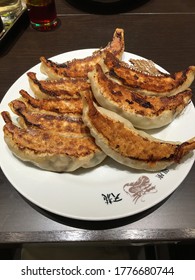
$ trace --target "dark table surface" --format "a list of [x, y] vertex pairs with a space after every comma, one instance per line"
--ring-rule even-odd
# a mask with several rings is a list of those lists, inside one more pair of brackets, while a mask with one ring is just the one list
[[[131, 3], [137, 1], [129, 1], [129, 6], [123, 2], [123, 9], [117, 9], [118, 13], [112, 9], [107, 15], [99, 10], [94, 11], [93, 7], [85, 6], [79, 7], [77, 1], [56, 0], [57, 11], [61, 24], [55, 31], [43, 33], [33, 30], [26, 21], [25, 15], [0, 45], [0, 98], [1, 100], [9, 88], [23, 73], [39, 62], [39, 56], [51, 57], [72, 50], [88, 48], [97, 48], [105, 45], [111, 37], [116, 27], [124, 28], [125, 34], [126, 51], [151, 59], [166, 69], [171, 72], [183, 69], [195, 63], [195, 34], [194, 30], [195, 22], [195, 0], [185, 0], [141, 1], [140, 6]], [[195, 239], [195, 164], [186, 178], [170, 197], [155, 207], [138, 215], [117, 220], [102, 222], [96, 222], [82, 221], [61, 217], [45, 211], [25, 199], [17, 192], [0, 170], [0, 244], [4, 243], [49, 242], [105, 242], [109, 244], [122, 244], [164, 242]], [[84, 3], [87, 1], [79, 1]]]

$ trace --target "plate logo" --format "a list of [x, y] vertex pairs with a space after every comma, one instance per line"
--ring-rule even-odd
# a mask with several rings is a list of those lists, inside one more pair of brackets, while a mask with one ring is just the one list
[[104, 200], [107, 205], [112, 204], [116, 202], [122, 201], [122, 198], [120, 197], [120, 193], [116, 194], [112, 193], [107, 193], [109, 194], [102, 194], [102, 196]]
[[134, 201], [135, 205], [140, 198], [142, 202], [146, 201], [142, 198], [144, 198], [146, 194], [152, 193], [156, 193], [157, 191], [156, 186], [151, 183], [150, 179], [146, 176], [140, 176], [135, 182], [127, 183], [123, 186], [123, 191], [124, 189], [125, 193], [129, 195], [133, 198], [133, 203]]

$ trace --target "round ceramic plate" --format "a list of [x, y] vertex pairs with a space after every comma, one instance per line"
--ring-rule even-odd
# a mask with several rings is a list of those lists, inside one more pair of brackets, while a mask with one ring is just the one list
[[[32, 165], [21, 161], [11, 153], [4, 141], [2, 128], [5, 123], [1, 117], [0, 122], [0, 165], [5, 175], [18, 192], [34, 204], [44, 209], [56, 214], [67, 217], [85, 220], [108, 220], [130, 216], [146, 210], [162, 201], [176, 189], [188, 174], [194, 162], [195, 157], [194, 153], [187, 157], [180, 163], [160, 172], [151, 173], [134, 170], [120, 164], [109, 158], [95, 168], [89, 169], [80, 169], [72, 173], [66, 173], [60, 174], [42, 170]], [[194, 125], [195, 113], [194, 105], [190, 103], [181, 115], [174, 120], [169, 126], [151, 132], [152, 135], [161, 139], [175, 141], [185, 141], [195, 136], [195, 127]], [[19, 97], [19, 90], [24, 89], [31, 94], [33, 94], [30, 89], [26, 72], [11, 86], [3, 99], [0, 106], [0, 111], [6, 110], [10, 112], [8, 105], [10, 101]], [[69, 52], [51, 58], [53, 61], [61, 63], [76, 58], [82, 58], [90, 55], [95, 49], [88, 49]], [[43, 79], [47, 78], [40, 71], [40, 63], [29, 70], [37, 73], [37, 79]], [[124, 52], [123, 60], [127, 61], [131, 58], [138, 59], [142, 57], [129, 53]], [[12, 117], [16, 117], [11, 113]], [[159, 67], [161, 71], [164, 70]]]

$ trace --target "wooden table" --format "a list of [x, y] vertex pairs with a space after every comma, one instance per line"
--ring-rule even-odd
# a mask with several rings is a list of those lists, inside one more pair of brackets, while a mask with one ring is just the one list
[[[57, 11], [61, 24], [55, 31], [43, 33], [33, 30], [26, 22], [26, 18], [15, 28], [10, 36], [1, 44], [0, 55], [0, 91], [1, 99], [12, 84], [26, 71], [39, 62], [39, 56], [49, 57], [72, 50], [88, 48], [97, 48], [105, 45], [111, 37], [116, 27], [124, 28], [125, 32], [126, 51], [151, 59], [169, 71], [173, 72], [187, 67], [195, 62], [195, 33], [193, 29], [195, 25], [195, 0], [182, 0], [146, 1], [133, 9], [126, 7], [125, 12], [105, 14], [97, 13], [90, 13], [84, 9], [80, 10], [75, 4], [70, 5], [70, 1], [56, 0]], [[21, 196], [8, 181], [1, 170], [0, 172], [0, 244], [9, 245], [37, 242], [61, 242], [70, 244], [84, 242], [126, 245], [142, 243], [149, 244], [162, 242], [189, 241], [193, 242], [195, 238], [195, 165], [194, 165], [185, 180], [170, 197], [152, 209], [138, 215], [117, 220], [97, 222], [82, 221], [61, 217], [45, 211], [32, 204]]]

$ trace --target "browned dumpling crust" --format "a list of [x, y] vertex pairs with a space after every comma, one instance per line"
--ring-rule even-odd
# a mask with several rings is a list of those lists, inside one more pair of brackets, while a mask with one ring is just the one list
[[167, 97], [159, 96], [146, 96], [128, 88], [123, 85], [119, 84], [112, 80], [104, 73], [100, 65], [98, 63], [94, 70], [88, 74], [91, 85], [92, 90], [95, 97], [99, 104], [103, 107], [113, 111], [126, 118], [131, 121], [134, 126], [138, 128], [145, 129], [150, 129], [159, 128], [168, 124], [173, 121], [176, 116], [180, 114], [190, 101], [192, 96], [192, 93], [190, 89], [172, 96]]
[[90, 89], [90, 85], [86, 78], [70, 78], [72, 77], [63, 78], [56, 80], [38, 80], [36, 77], [36, 73], [32, 72], [27, 73], [28, 77], [30, 86], [32, 90], [36, 97], [41, 99], [44, 98], [56, 98], [60, 99], [75, 98], [81, 97], [80, 96], [79, 92], [81, 91]]
[[183, 143], [169, 142], [157, 139], [142, 131], [135, 129], [130, 122], [117, 114], [113, 112], [98, 106], [93, 103], [92, 98], [87, 94], [83, 93], [84, 106], [83, 113], [83, 120], [90, 130], [91, 134], [96, 140], [96, 144], [109, 156], [122, 164], [132, 168], [150, 171], [159, 171], [169, 166], [174, 163], [179, 163], [183, 157], [195, 148], [195, 138], [189, 140]]
[[99, 61], [106, 51], [107, 51], [111, 52], [114, 56], [120, 59], [121, 59], [125, 47], [124, 40], [124, 30], [122, 29], [117, 28], [114, 33], [113, 36], [112, 41], [108, 43], [106, 47], [94, 52], [93, 55], [87, 57], [82, 59], [74, 59], [74, 60], [59, 64], [47, 59], [44, 57], [40, 57], [41, 63], [41, 71], [49, 77], [53, 79], [56, 79], [64, 77], [76, 77], [87, 78], [87, 76], [88, 72], [92, 71], [94, 67]]
[[[41, 99], [35, 98], [30, 95], [25, 91], [21, 89], [20, 93], [22, 97], [22, 100], [26, 103], [32, 106], [35, 110], [37, 109], [50, 111], [62, 114], [66, 114], [70, 113], [77, 114], [82, 114], [82, 110], [83, 106], [82, 101], [80, 94], [76, 97], [67, 97], [63, 99], [53, 98]], [[12, 104], [11, 102], [10, 105]]]
[[195, 71], [195, 66], [189, 66], [186, 70], [171, 74], [156, 75], [152, 75], [137, 71], [131, 67], [126, 63], [118, 59], [109, 52], [107, 52], [104, 58], [104, 62], [109, 71], [110, 75], [116, 78], [123, 84], [131, 88], [147, 95], [155, 95], [168, 96], [173, 95], [185, 90], [190, 86], [194, 79]]
[[82, 117], [79, 113], [78, 115], [71, 113], [61, 114], [54, 112], [50, 111], [46, 111], [42, 109], [35, 110], [33, 107], [26, 103], [21, 100], [13, 100], [9, 105], [12, 111], [20, 117], [18, 120], [20, 126], [27, 129], [27, 127], [47, 130], [51, 130], [53, 134], [54, 133], [62, 133], [66, 136], [79, 137], [86, 136], [86, 134], [90, 135], [89, 130], [84, 124], [82, 120]]
[[6, 124], [5, 124], [3, 129], [5, 142], [14, 155], [23, 161], [31, 162], [33, 164], [45, 170], [59, 172], [72, 172], [81, 167], [86, 168], [94, 167], [103, 161], [106, 156], [95, 143], [93, 137], [89, 134], [87, 129], [83, 124], [81, 119], [71, 118], [72, 117], [59, 116], [52, 114], [43, 114], [29, 113], [23, 105], [17, 103], [18, 111], [17, 111], [20, 116], [19, 122], [21, 127], [16, 126], [12, 121], [8, 112], [4, 111], [2, 115]]

